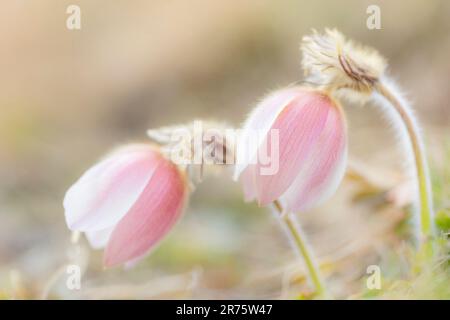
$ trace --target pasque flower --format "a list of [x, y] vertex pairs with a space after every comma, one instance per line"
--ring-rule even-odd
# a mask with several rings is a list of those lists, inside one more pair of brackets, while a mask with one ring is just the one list
[[[347, 155], [347, 131], [345, 118], [340, 105], [325, 91], [307, 87], [296, 86], [275, 91], [262, 100], [249, 116], [238, 139], [236, 151], [236, 162], [234, 178], [242, 183], [246, 201], [257, 200], [260, 205], [270, 205], [279, 216], [295, 247], [302, 256], [309, 273], [309, 277], [315, 288], [318, 297], [327, 298], [328, 294], [313, 252], [292, 212], [303, 211], [313, 208], [333, 194], [341, 181], [345, 170]], [[275, 170], [266, 170], [268, 161]]]
[[[347, 158], [347, 129], [345, 117], [338, 99], [342, 93], [347, 98], [368, 99], [373, 98], [380, 102], [392, 120], [404, 134], [410, 157], [414, 160], [420, 203], [420, 234], [422, 241], [433, 235], [431, 188], [424, 148], [417, 122], [408, 103], [385, 73], [387, 63], [376, 51], [348, 41], [337, 30], [328, 30], [324, 33], [303, 37], [301, 48], [303, 55], [302, 64], [309, 86], [295, 86], [275, 91], [262, 100], [249, 116], [239, 137], [234, 154], [234, 140], [223, 139], [222, 134], [206, 134], [204, 130], [196, 130], [197, 125], [182, 126], [182, 135], [176, 135], [179, 139], [172, 139], [179, 126], [150, 130], [147, 135], [159, 145], [135, 144], [116, 150], [90, 169], [67, 191], [64, 201], [66, 222], [71, 230], [84, 232], [93, 248], [105, 248], [104, 262], [107, 267], [134, 261], [144, 256], [167, 234], [182, 214], [189, 191], [188, 182], [195, 176], [202, 177], [204, 164], [212, 163], [226, 164], [227, 155], [236, 160], [234, 177], [242, 183], [246, 200], [257, 200], [260, 205], [271, 205], [279, 215], [299, 252], [303, 257], [318, 296], [327, 297], [318, 266], [293, 213], [310, 209], [318, 205], [334, 193], [343, 177]], [[178, 155], [182, 150], [180, 158], [184, 164], [169, 160], [167, 154]], [[200, 154], [195, 152], [198, 145], [202, 146]], [[270, 169], [266, 162], [270, 157]]]
[[188, 190], [185, 174], [174, 163], [163, 157], [156, 146], [144, 144], [133, 144], [114, 151], [103, 160], [88, 170], [67, 192], [64, 199], [65, 216], [67, 224], [71, 230], [84, 232], [93, 248], [101, 248], [106, 247], [104, 255], [104, 264], [109, 267], [136, 260], [143, 256], [161, 240], [170, 230], [182, 213], [187, 198]]
[[[278, 199], [286, 211], [302, 211], [312, 208], [332, 195], [338, 186], [344, 174], [347, 155], [347, 133], [344, 115], [339, 104], [327, 92], [304, 87], [294, 87], [276, 91], [265, 98], [254, 110], [245, 122], [243, 132], [239, 139], [237, 147], [237, 163], [234, 177], [242, 182], [246, 200], [256, 199], [260, 205], [267, 205]], [[264, 164], [261, 160], [261, 148], [278, 151], [270, 154], [272, 161], [278, 161], [278, 169], [270, 173], [264, 172]], [[254, 131], [264, 136], [256, 142], [251, 138]], [[275, 132], [278, 139], [269, 138]]]
[[384, 58], [375, 50], [355, 43], [346, 39], [338, 30], [327, 30], [322, 34], [315, 32], [311, 35], [303, 37], [301, 48], [303, 54], [302, 65], [305, 72], [307, 82], [313, 83], [319, 88], [329, 91], [334, 95], [361, 101], [372, 99], [377, 102], [383, 112], [391, 122], [401, 138], [402, 145], [406, 151], [404, 163], [413, 163], [411, 175], [417, 183], [415, 185], [418, 194], [416, 203], [418, 208], [415, 220], [416, 230], [416, 240], [423, 242], [432, 237], [435, 232], [433, 217], [433, 208], [431, 184], [423, 140], [418, 122], [408, 101], [404, 97], [395, 83], [386, 73], [387, 64]]

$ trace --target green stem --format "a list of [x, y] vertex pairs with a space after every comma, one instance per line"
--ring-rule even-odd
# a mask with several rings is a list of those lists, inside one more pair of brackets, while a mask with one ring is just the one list
[[323, 298], [328, 298], [330, 297], [327, 291], [318, 266], [315, 259], [311, 249], [307, 243], [306, 238], [303, 234], [302, 230], [296, 221], [294, 216], [289, 213], [284, 213], [281, 205], [278, 201], [274, 201], [274, 206], [277, 211], [282, 219], [282, 221], [286, 226], [288, 231], [293, 240], [296, 247], [303, 259], [306, 265], [311, 281], [315, 287], [317, 296]]
[[424, 148], [421, 141], [420, 133], [415, 123], [412, 115], [407, 105], [401, 102], [394, 92], [385, 85], [379, 82], [376, 89], [394, 108], [401, 118], [406, 128], [409, 139], [411, 143], [415, 163], [419, 194], [420, 202], [420, 218], [421, 242], [424, 244], [428, 243], [434, 235], [433, 213], [432, 204], [431, 184], [426, 160]]

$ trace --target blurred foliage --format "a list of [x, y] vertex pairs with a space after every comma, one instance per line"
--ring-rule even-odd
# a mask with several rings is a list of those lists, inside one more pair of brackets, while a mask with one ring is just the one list
[[437, 212], [436, 217], [436, 223], [438, 227], [441, 231], [445, 233], [449, 233], [450, 231], [450, 209], [446, 208], [448, 209], [444, 209]]

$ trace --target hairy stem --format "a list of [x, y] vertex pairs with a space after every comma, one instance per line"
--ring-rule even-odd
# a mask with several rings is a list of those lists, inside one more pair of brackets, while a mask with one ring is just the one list
[[415, 173], [417, 177], [420, 205], [420, 227], [421, 235], [420, 239], [422, 243], [427, 242], [434, 236], [434, 230], [431, 185], [426, 159], [425, 151], [417, 124], [415, 122], [409, 106], [398, 97], [393, 89], [380, 82], [376, 87], [377, 92], [389, 102], [401, 118], [406, 129], [412, 148], [415, 164]]
[[286, 226], [290, 236], [291, 237], [296, 248], [303, 259], [307, 268], [309, 276], [311, 281], [315, 287], [317, 296], [323, 298], [329, 298], [329, 295], [327, 291], [323, 280], [317, 263], [311, 248], [308, 244], [302, 230], [296, 221], [294, 216], [290, 213], [285, 213], [280, 203], [277, 200], [272, 204], [279, 215], [282, 221]]

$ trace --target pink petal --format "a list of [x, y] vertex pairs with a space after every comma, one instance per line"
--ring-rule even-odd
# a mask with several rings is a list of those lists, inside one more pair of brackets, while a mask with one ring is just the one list
[[293, 87], [274, 92], [262, 100], [249, 116], [240, 135], [237, 143], [236, 160], [234, 176], [234, 180], [238, 180], [240, 175], [251, 162], [256, 163], [256, 157], [258, 148], [262, 141], [273, 124], [278, 115], [288, 103], [294, 99], [298, 95], [299, 89], [298, 87]]
[[63, 203], [65, 210], [66, 221], [70, 229], [84, 231], [94, 231], [109, 228], [116, 224], [132, 206], [139, 197], [150, 179], [161, 156], [149, 145], [132, 145], [118, 150], [90, 169], [67, 191]]
[[[273, 156], [273, 161], [279, 161], [278, 166], [278, 170], [272, 174], [266, 175], [262, 174], [264, 166], [259, 162], [256, 167], [256, 175], [257, 197], [260, 205], [267, 205], [280, 197], [289, 187], [296, 177], [300, 169], [304, 164], [324, 128], [330, 109], [334, 108], [330, 99], [326, 96], [314, 91], [303, 90], [283, 109], [272, 126], [271, 130], [278, 130], [279, 140], [278, 146], [279, 152], [278, 157]], [[272, 146], [272, 142], [269, 138], [264, 142], [267, 146], [267, 150], [271, 150]]]
[[302, 167], [295, 180], [286, 192], [282, 195], [281, 200], [288, 211], [304, 211], [316, 206], [325, 200], [335, 192], [344, 175], [347, 156], [347, 137], [345, 120], [338, 106], [330, 108], [325, 126], [309, 155], [302, 165]]
[[179, 171], [174, 165], [168, 161], [164, 161], [159, 164], [152, 177], [139, 198], [122, 220], [118, 223], [111, 236], [105, 251], [104, 262], [106, 266], [112, 266], [136, 259], [144, 255], [158, 242], [166, 235], [182, 213], [187, 192], [186, 183]]
[[100, 249], [105, 247], [106, 246], [114, 228], [115, 227], [110, 227], [105, 229], [94, 231], [89, 231], [85, 232], [86, 237], [88, 241], [92, 248], [96, 249]]

